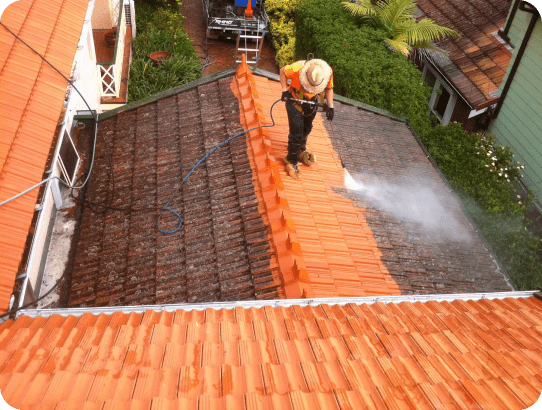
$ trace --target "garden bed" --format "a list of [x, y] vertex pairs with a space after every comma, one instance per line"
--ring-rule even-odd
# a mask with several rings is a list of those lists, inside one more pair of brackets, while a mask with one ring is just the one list
[[[192, 41], [185, 32], [183, 16], [179, 5], [164, 1], [156, 4], [141, 2], [136, 2], [136, 14], [138, 34], [133, 43], [133, 53], [128, 90], [128, 101], [132, 102], [183, 84], [192, 81], [201, 77], [200, 61], [195, 52]], [[153, 63], [149, 55], [156, 52], [168, 52], [170, 56], [162, 60], [160, 64]]]

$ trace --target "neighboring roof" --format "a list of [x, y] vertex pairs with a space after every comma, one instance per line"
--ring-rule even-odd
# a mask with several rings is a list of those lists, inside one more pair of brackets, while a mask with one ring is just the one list
[[465, 300], [416, 302], [383, 300], [375, 303], [318, 304], [314, 300], [305, 305], [252, 308], [234, 307], [216, 310], [209, 305], [201, 310], [160, 311], [161, 308], [129, 313], [70, 315], [76, 308], [47, 318], [23, 316], [0, 325], [0, 389], [5, 400], [16, 409], [134, 409], [291, 409], [324, 410], [343, 409], [526, 409], [539, 398], [542, 387], [542, 356], [539, 342], [542, 323], [542, 300], [503, 294], [481, 299], [466, 296]]
[[[37, 55], [8, 32], [5, 28], [0, 26], [0, 203], [41, 181], [43, 177], [47, 160], [60, 116], [67, 88], [67, 82]], [[21, 0], [9, 5], [0, 18], [2, 23], [40, 53], [68, 78], [69, 78], [89, 0]], [[38, 190], [34, 191], [0, 208], [0, 311], [7, 309], [36, 205]]]
[[449, 37], [436, 43], [446, 51], [453, 62], [441, 68], [448, 78], [467, 100], [472, 107], [476, 107], [494, 99], [495, 95], [488, 94], [498, 89], [504, 77], [512, 54], [505, 43], [500, 41], [494, 34], [504, 27], [511, 0], [465, 0], [461, 1], [447, 0], [420, 0], [416, 3], [426, 16], [441, 25], [453, 29], [460, 34], [461, 38]]
[[[115, 197], [111, 198], [112, 181], [105, 144], [99, 140], [94, 172], [87, 195], [89, 199], [109, 203], [116, 207], [134, 207], [130, 212], [109, 210], [105, 213], [95, 212], [85, 204], [73, 270], [69, 307], [92, 306], [183, 303], [282, 298], [393, 295], [401, 293], [433, 293], [482, 292], [511, 289], [466, 217], [461, 206], [426, 157], [406, 124], [390, 118], [336, 103], [337, 130], [328, 132], [321, 116], [317, 115], [307, 148], [317, 154], [317, 164], [310, 168], [303, 167], [301, 181], [297, 182], [286, 176], [281, 159], [286, 155], [287, 119], [284, 104], [276, 104], [272, 115], [277, 125], [269, 128], [260, 126], [273, 124], [268, 112], [281, 93], [279, 82], [252, 73], [243, 63], [234, 75], [200, 82], [106, 114], [100, 124], [101, 133], [107, 138], [115, 172]], [[340, 156], [346, 158], [351, 172], [368, 171], [350, 157], [370, 140], [381, 149], [361, 154], [375, 159], [374, 173], [381, 166], [389, 167], [383, 175], [404, 174], [413, 163], [422, 165], [437, 193], [448, 205], [442, 212], [450, 212], [454, 221], [445, 228], [461, 231], [460, 237], [435, 242], [434, 237], [421, 235], [407, 223], [362, 202], [363, 197], [350, 194], [345, 188]], [[183, 228], [170, 236], [157, 232], [155, 219], [159, 211], [169, 200], [169, 208], [180, 213], [183, 219]], [[258, 128], [233, 140], [207, 158], [179, 190], [180, 182], [204, 154], [220, 143], [246, 129]], [[172, 229], [179, 221], [165, 212], [162, 229]], [[397, 151], [383, 149], [398, 144], [404, 152], [399, 160]], [[335, 144], [346, 144], [346, 151]]]

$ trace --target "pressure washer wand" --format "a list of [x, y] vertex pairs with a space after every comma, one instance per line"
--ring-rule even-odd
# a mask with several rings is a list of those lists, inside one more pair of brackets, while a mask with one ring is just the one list
[[297, 102], [301, 104], [305, 104], [312, 105], [317, 107], [317, 109], [321, 107], [323, 110], [323, 112], [327, 112], [329, 107], [328, 106], [327, 102], [321, 103], [313, 101], [308, 100], [304, 100], [292, 98], [290, 98], [290, 102], [291, 101]]

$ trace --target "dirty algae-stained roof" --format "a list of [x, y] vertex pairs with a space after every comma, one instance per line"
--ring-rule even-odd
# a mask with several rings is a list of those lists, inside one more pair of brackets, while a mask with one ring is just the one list
[[447, 52], [453, 63], [442, 67], [450, 80], [473, 107], [481, 107], [485, 103], [495, 98], [488, 93], [498, 89], [504, 77], [512, 54], [493, 34], [504, 27], [511, 2], [510, 0], [419, 0], [416, 4], [424, 12], [425, 16], [433, 20], [440, 25], [453, 29], [460, 34], [461, 38], [449, 37], [436, 43]]
[[[44, 174], [46, 163], [59, 119], [67, 88], [67, 82], [32, 51], [12, 36], [5, 28], [0, 26], [0, 202], [5, 200], [41, 181]], [[88, 4], [87, 0], [21, 0], [7, 7], [1, 17], [2, 23], [40, 53], [65, 75], [69, 77]], [[14, 283], [20, 265], [39, 190], [34, 191], [0, 208], [0, 311], [7, 310]]]
[[[423, 153], [405, 123], [380, 115], [364, 115], [365, 111], [336, 102], [338, 128], [330, 133], [318, 114], [308, 144], [319, 160], [311, 169], [304, 167], [300, 182], [287, 177], [280, 159], [286, 155], [287, 118], [283, 104], [276, 104], [273, 113], [276, 125], [270, 129], [259, 126], [271, 124], [269, 110], [280, 94], [280, 82], [254, 74], [243, 63], [238, 70], [163, 94], [159, 97], [105, 114], [100, 122], [100, 130], [108, 141], [115, 177], [114, 197], [106, 147], [102, 138], [98, 139], [95, 168], [86, 197], [94, 201], [109, 203], [115, 207], [133, 207], [129, 212], [110, 210], [102, 214], [84, 206], [72, 274], [69, 307], [203, 302], [283, 298], [394, 295], [402, 293], [464, 293], [512, 290], [465, 216], [461, 207]], [[428, 174], [439, 183], [438, 189], [457, 215], [469, 239], [435, 245], [432, 238], [411, 239], [407, 226], [356, 198], [349, 196], [344, 187], [344, 173], [339, 154], [352, 171], [360, 171], [359, 157], [350, 155], [368, 141], [378, 144], [382, 152], [373, 154], [387, 169], [401, 174], [410, 162], [423, 163]], [[156, 214], [169, 201], [169, 209], [179, 212], [183, 219], [183, 228], [171, 235], [163, 235], [156, 230]], [[204, 154], [228, 138], [255, 127], [248, 135], [234, 139], [207, 158], [181, 187], [180, 182]], [[168, 230], [177, 226], [178, 220], [165, 212], [161, 228]], [[362, 139], [369, 132], [372, 138]], [[401, 155], [399, 147], [407, 148]]]
[[509, 295], [488, 294], [485, 298], [418, 301], [388, 301], [324, 304], [283, 306], [243, 307], [231, 304], [230, 308], [213, 309], [212, 304], [194, 309], [170, 306], [171, 312], [151, 307], [133, 312], [93, 313], [71, 309], [46, 317], [21, 316], [0, 325], [0, 391], [10, 405], [20, 410], [121, 409], [143, 410], [262, 409], [323, 410], [344, 409], [524, 409], [536, 402], [542, 389], [542, 352], [539, 343], [542, 325], [542, 301], [532, 296]]

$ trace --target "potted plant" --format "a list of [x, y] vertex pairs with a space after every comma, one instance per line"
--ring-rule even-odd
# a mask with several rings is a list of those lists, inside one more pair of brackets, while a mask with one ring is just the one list
[[157, 66], [161, 65], [165, 59], [169, 58], [171, 55], [171, 53], [166, 51], [158, 51], [150, 54], [150, 58], [153, 62], [154, 65]]

